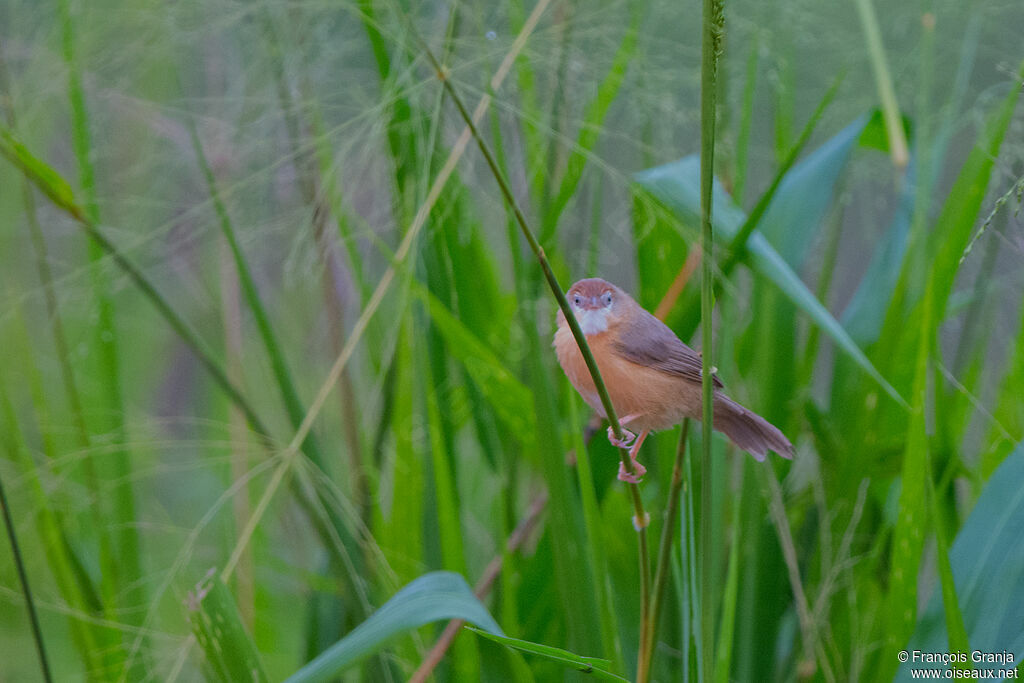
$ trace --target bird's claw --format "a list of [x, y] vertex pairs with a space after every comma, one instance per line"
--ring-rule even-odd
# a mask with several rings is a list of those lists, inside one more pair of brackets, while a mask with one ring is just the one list
[[628, 430], [622, 429], [623, 439], [617, 439], [611, 426], [608, 426], [607, 432], [610, 443], [614, 446], [621, 448], [628, 448], [632, 445], [636, 438], [636, 435]]
[[634, 471], [631, 473], [626, 470], [624, 462], [620, 462], [618, 476], [618, 480], [628, 483], [638, 484], [646, 473], [646, 469], [642, 464], [635, 460], [632, 461]]

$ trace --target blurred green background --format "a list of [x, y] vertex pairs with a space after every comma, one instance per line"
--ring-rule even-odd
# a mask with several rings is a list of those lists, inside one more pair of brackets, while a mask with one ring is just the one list
[[[479, 126], [563, 286], [597, 274], [620, 285], [652, 312], [663, 301], [672, 329], [697, 346], [699, 277], [665, 300], [697, 242], [701, 5], [691, 2], [402, 3], [389, 0], [0, 2], [0, 102], [3, 119], [0, 171], [0, 470], [55, 680], [234, 680], [250, 672], [281, 681], [351, 631], [409, 582], [437, 569], [459, 573], [473, 587], [496, 557], [504, 562], [481, 602], [505, 635], [611, 661], [598, 667], [632, 678], [638, 653], [639, 577], [630, 498], [615, 477], [617, 455], [559, 369], [550, 346], [556, 305], [475, 143], [456, 155], [464, 123], [423, 52], [427, 42], [468, 110], [493, 94]], [[728, 0], [718, 92], [714, 363], [732, 396], [778, 425], [796, 445], [797, 458], [757, 463], [716, 435], [710, 472], [689, 456], [654, 659], [652, 680], [697, 680], [698, 652], [713, 648], [716, 680], [886, 680], [907, 677], [895, 654], [906, 647], [942, 652], [963, 648], [1024, 653], [1024, 333], [1022, 329], [1024, 144], [1022, 85], [1024, 9], [1017, 0], [845, 2]], [[390, 628], [460, 604], [479, 608], [451, 575], [429, 575], [421, 586], [432, 603], [399, 602], [369, 629], [365, 659], [336, 652], [327, 679], [405, 681], [419, 667], [443, 629], [443, 620], [379, 643]], [[436, 680], [578, 680], [572, 667], [462, 631], [433, 674]], [[0, 680], [38, 680], [40, 665], [8, 539], [0, 556]], [[661, 530], [679, 429], [649, 438], [641, 454], [652, 557]], [[714, 583], [707, 592], [697, 582], [695, 535], [703, 514], [712, 514]], [[699, 601], [712, 601], [716, 642], [702, 642]], [[94, 224], [117, 254], [82, 231]], [[505, 59], [513, 59], [503, 83], [490, 85]], [[701, 479], [712, 480], [712, 499], [700, 501]]]

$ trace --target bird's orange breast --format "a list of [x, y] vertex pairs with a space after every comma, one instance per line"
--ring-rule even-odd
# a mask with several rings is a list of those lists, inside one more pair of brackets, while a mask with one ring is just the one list
[[[685, 391], [685, 380], [626, 360], [615, 351], [616, 327], [612, 326], [608, 331], [587, 337], [587, 341], [598, 367], [618, 417], [637, 416], [628, 423], [631, 430], [665, 429], [679, 423], [687, 415], [700, 413], [699, 392], [696, 407], [692, 406], [692, 392]], [[591, 407], [603, 417], [607, 417], [592, 378], [577, 344], [568, 326], [562, 320], [555, 334], [554, 345], [559, 362], [571, 383]]]

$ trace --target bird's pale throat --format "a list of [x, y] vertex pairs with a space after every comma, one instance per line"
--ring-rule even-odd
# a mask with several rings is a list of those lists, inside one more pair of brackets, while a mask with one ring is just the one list
[[606, 308], [598, 309], [574, 307], [574, 313], [584, 334], [589, 336], [601, 333], [608, 329], [608, 321], [607, 317], [609, 312]]

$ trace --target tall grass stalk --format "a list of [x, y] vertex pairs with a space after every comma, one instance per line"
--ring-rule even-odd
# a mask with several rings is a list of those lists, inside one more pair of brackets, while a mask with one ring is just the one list
[[709, 682], [713, 679], [715, 629], [714, 625], [712, 533], [712, 487], [713, 369], [712, 359], [713, 295], [712, 265], [714, 261], [713, 244], [712, 209], [717, 98], [717, 67], [724, 34], [724, 0], [704, 0], [702, 17], [700, 191], [701, 249], [702, 254], [701, 269], [702, 386], [701, 515], [699, 551], [701, 558], [700, 583], [701, 635], [700, 673], [702, 681]]
[[682, 494], [683, 474], [690, 423], [688, 418], [682, 425], [673, 466], [665, 515], [659, 543], [652, 593], [652, 604], [649, 616], [648, 639], [644, 644], [644, 648], [639, 654], [640, 662], [638, 666], [637, 683], [645, 683], [649, 678], [661, 612], [670, 569], [671, 550], [675, 534], [676, 521], [679, 515], [679, 506]]
[[856, 4], [864, 32], [867, 50], [875, 78], [888, 137], [890, 154], [894, 165], [900, 171], [906, 168], [909, 161], [909, 152], [898, 101], [887, 60], [877, 17], [871, 0], [856, 0]]

